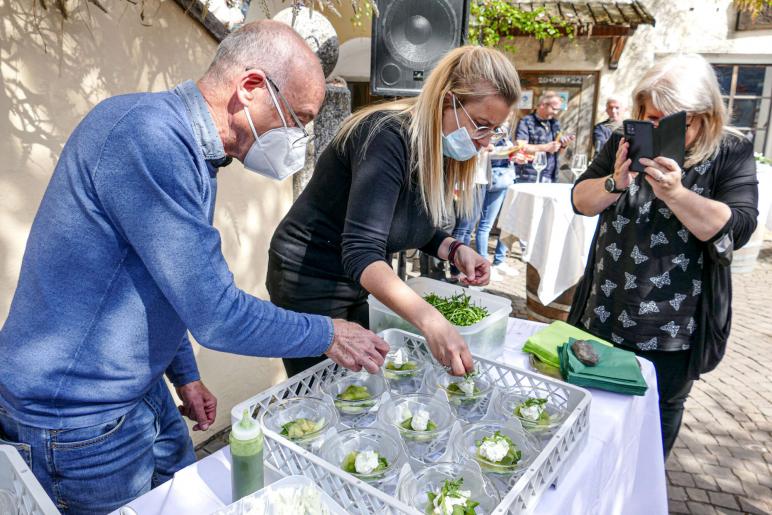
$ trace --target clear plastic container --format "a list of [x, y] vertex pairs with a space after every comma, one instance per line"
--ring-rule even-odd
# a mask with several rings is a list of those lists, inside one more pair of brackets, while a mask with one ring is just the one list
[[[338, 420], [337, 412], [328, 403], [317, 397], [293, 397], [270, 405], [267, 410], [263, 412], [261, 420], [263, 427], [289, 439], [304, 448], [311, 450], [320, 445], [326, 433], [337, 424]], [[316, 425], [315, 430], [299, 436], [284, 433], [285, 425], [300, 419], [305, 419]]]
[[[493, 411], [499, 416], [506, 419], [518, 419], [525, 430], [540, 439], [548, 438], [563, 424], [570, 412], [567, 392], [545, 388], [517, 386], [509, 388], [502, 392], [493, 403]], [[517, 414], [516, 410], [520, 405], [533, 398], [540, 399], [546, 399], [544, 410], [549, 417], [545, 420], [534, 421]]]
[[[445, 451], [449, 434], [455, 421], [454, 415], [448, 403], [430, 395], [424, 394], [411, 394], [393, 398], [383, 404], [378, 412], [378, 419], [382, 424], [395, 427], [398, 431], [404, 442], [411, 457], [423, 463], [434, 463], [438, 461]], [[435, 428], [422, 431], [405, 428], [403, 424], [408, 415], [412, 416], [422, 410], [428, 412], [430, 421], [434, 422]]]
[[462, 485], [460, 489], [471, 493], [470, 499], [480, 503], [475, 509], [475, 515], [487, 515], [493, 513], [500, 500], [499, 493], [490, 481], [473, 467], [468, 464], [448, 463], [440, 463], [426, 468], [418, 472], [414, 477], [400, 483], [398, 493], [400, 500], [412, 506], [421, 513], [426, 513], [429, 502], [428, 492], [438, 493], [447, 480], [455, 481], [462, 479]]
[[[358, 372], [356, 373], [349, 373], [321, 385], [321, 390], [332, 398], [335, 406], [342, 417], [360, 416], [367, 413], [375, 413], [383, 395], [387, 390], [387, 383], [382, 375]], [[346, 395], [348, 387], [366, 387], [369, 397], [362, 399], [355, 399], [349, 400], [340, 397]]]
[[[467, 379], [463, 377], [450, 375], [448, 371], [442, 367], [434, 366], [428, 380], [431, 387], [442, 389], [447, 395], [449, 402], [454, 409], [457, 417], [466, 422], [474, 422], [480, 419], [485, 415], [493, 390], [493, 384], [482, 374], [476, 374]], [[472, 391], [468, 392], [462, 390], [467, 382], [474, 387]], [[475, 371], [480, 369], [475, 359]]]
[[[479, 354], [485, 354], [501, 346], [504, 342], [506, 334], [508, 317], [511, 312], [511, 301], [505, 298], [424, 277], [409, 279], [406, 284], [422, 297], [431, 293], [446, 297], [462, 293], [470, 296], [473, 304], [486, 308], [490, 314], [481, 321], [469, 326], [454, 326], [467, 343], [472, 351]], [[421, 334], [414, 326], [402, 318], [371, 295], [368, 296], [370, 329], [377, 333], [390, 328], [400, 329], [413, 333]]]
[[321, 457], [333, 465], [342, 469], [343, 463], [352, 452], [360, 453], [368, 451], [377, 452], [379, 456], [385, 459], [387, 464], [385, 468], [368, 474], [350, 472], [356, 477], [377, 487], [382, 484], [394, 479], [399, 472], [398, 461], [400, 457], [400, 444], [384, 430], [375, 428], [365, 428], [363, 429], [350, 429], [342, 431], [324, 443], [321, 450]]
[[390, 344], [390, 350], [385, 359], [383, 367], [383, 375], [387, 382], [391, 392], [400, 395], [415, 393], [421, 389], [425, 372], [430, 363], [427, 359], [432, 359], [421, 343], [417, 343], [421, 347], [406, 341], [399, 335], [395, 338], [389, 336], [391, 332], [388, 330], [380, 335]]
[[[458, 433], [453, 443], [453, 447], [457, 454], [468, 460], [476, 460], [484, 472], [503, 475], [509, 475], [521, 473], [531, 464], [538, 454], [538, 444], [534, 437], [515, 425], [504, 422], [488, 421], [483, 421], [466, 426], [463, 431]], [[492, 436], [497, 432], [509, 438], [521, 453], [521, 457], [515, 464], [505, 465], [491, 461], [480, 455], [478, 444], [486, 437]]]

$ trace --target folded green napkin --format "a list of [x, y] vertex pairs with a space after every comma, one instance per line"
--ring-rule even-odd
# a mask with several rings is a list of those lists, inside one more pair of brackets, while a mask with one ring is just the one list
[[582, 363], [575, 355], [571, 349], [571, 344], [577, 339], [569, 337], [568, 342], [559, 347], [560, 365], [561, 373], [567, 382], [579, 386], [602, 389], [618, 393], [637, 395], [644, 395], [647, 389], [647, 385], [641, 373], [640, 367], [634, 353], [619, 348], [609, 347], [595, 339], [585, 339], [595, 350], [600, 357], [596, 366], [588, 366]]
[[533, 354], [542, 361], [557, 368], [561, 365], [558, 352], [558, 347], [564, 343], [570, 338], [581, 339], [592, 339], [606, 346], [613, 347], [610, 343], [603, 341], [592, 335], [562, 321], [554, 321], [547, 327], [535, 333], [528, 339], [523, 347], [523, 351]]

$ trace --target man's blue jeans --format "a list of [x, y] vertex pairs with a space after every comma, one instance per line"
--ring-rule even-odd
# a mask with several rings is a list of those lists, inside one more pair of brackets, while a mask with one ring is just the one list
[[160, 380], [131, 411], [116, 420], [96, 426], [67, 430], [52, 430], [23, 425], [12, 418], [0, 407], [0, 444], [9, 444], [16, 448], [60, 511], [66, 515], [76, 514], [91, 515], [111, 512], [171, 478], [175, 472], [195, 461], [194, 449], [186, 426], [165, 383]]
[[[476, 236], [476, 251], [482, 256], [487, 257], [489, 235], [501, 208], [507, 193], [507, 189], [503, 189], [496, 191], [486, 191], [483, 200], [480, 220], [478, 226]], [[493, 265], [497, 265], [503, 263], [506, 257], [507, 248], [498, 238], [494, 256]]]

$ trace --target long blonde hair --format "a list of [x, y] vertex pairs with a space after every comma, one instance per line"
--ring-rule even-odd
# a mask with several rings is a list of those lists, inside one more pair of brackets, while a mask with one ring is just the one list
[[638, 119], [644, 119], [646, 100], [650, 100], [654, 107], [666, 115], [685, 110], [694, 120], [699, 119], [701, 124], [697, 139], [687, 148], [684, 168], [690, 167], [714, 156], [718, 150], [723, 134], [741, 135], [740, 131], [727, 127], [728, 114], [723, 102], [715, 73], [712, 67], [702, 56], [695, 54], [683, 54], [668, 57], [658, 62], [646, 72], [633, 91], [633, 116]]
[[442, 121], [444, 108], [448, 105], [446, 98], [451, 91], [463, 103], [467, 100], [493, 95], [500, 95], [510, 107], [519, 99], [521, 92], [519, 79], [515, 67], [504, 54], [495, 49], [473, 46], [463, 46], [449, 52], [437, 65], [431, 73], [418, 97], [365, 107], [345, 119], [333, 142], [341, 150], [348, 139], [362, 122], [375, 112], [389, 112], [380, 121], [372, 126], [365, 142], [365, 148], [371, 137], [379, 128], [380, 124], [389, 119], [398, 119], [406, 128], [410, 141], [410, 164], [412, 173], [416, 174], [423, 204], [435, 225], [439, 226], [450, 217], [454, 189], [458, 188], [457, 210], [461, 216], [470, 216], [472, 211], [474, 178], [476, 158], [461, 162], [448, 158], [447, 166], [443, 166], [442, 142]]

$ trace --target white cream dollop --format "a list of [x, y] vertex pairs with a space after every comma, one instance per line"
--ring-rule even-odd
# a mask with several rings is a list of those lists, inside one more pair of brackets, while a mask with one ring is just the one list
[[418, 409], [412, 418], [411, 425], [412, 429], [416, 431], [426, 431], [428, 424], [430, 415], [428, 411], [422, 409]]
[[494, 439], [488, 439], [483, 441], [479, 449], [480, 455], [491, 462], [496, 463], [500, 462], [508, 453], [510, 446], [503, 438], [496, 438]]
[[400, 367], [409, 361], [409, 357], [404, 348], [399, 348], [392, 354], [391, 360], [394, 366]]
[[521, 417], [527, 420], [534, 421], [538, 421], [544, 409], [542, 405], [535, 404], [529, 407], [525, 406], [521, 406], [520, 411]]
[[358, 474], [370, 474], [378, 465], [378, 453], [374, 451], [362, 451], [357, 453], [355, 461], [355, 469]]
[[457, 383], [459, 388], [468, 396], [473, 396], [474, 392], [475, 383], [473, 377], [469, 377]]
[[434, 500], [434, 508], [433, 513], [436, 515], [452, 515], [454, 506], [465, 506], [471, 495], [471, 491], [465, 491], [459, 490], [458, 492], [459, 496], [445, 496], [441, 502], [439, 492]]

